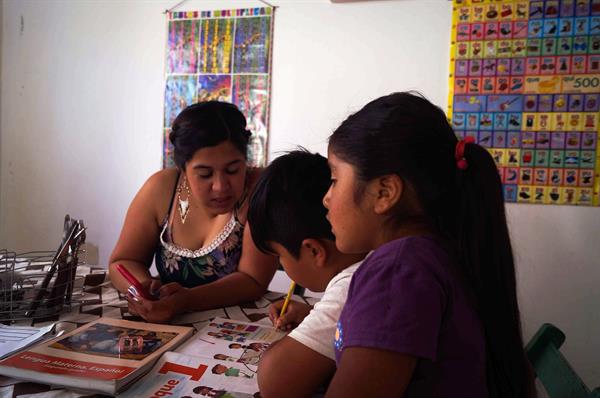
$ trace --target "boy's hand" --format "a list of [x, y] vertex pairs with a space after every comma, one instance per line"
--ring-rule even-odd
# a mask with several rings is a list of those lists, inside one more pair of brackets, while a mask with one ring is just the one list
[[269, 317], [276, 328], [286, 331], [288, 331], [294, 328], [303, 321], [304, 318], [308, 315], [312, 308], [310, 305], [290, 300], [287, 307], [286, 311], [283, 316], [279, 316], [285, 300], [282, 299], [272, 304], [269, 308]]

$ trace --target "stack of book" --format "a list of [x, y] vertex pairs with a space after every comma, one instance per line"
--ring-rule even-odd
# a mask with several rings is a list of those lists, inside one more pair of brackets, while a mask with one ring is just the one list
[[[259, 396], [256, 373], [257, 367], [261, 354], [274, 342], [286, 335], [273, 328], [261, 325], [217, 318], [191, 338], [194, 329], [190, 327], [165, 325], [104, 318], [100, 318], [65, 335], [40, 343], [10, 356], [0, 361], [0, 375], [47, 384], [62, 386], [75, 390], [128, 397], [182, 396], [198, 394], [210, 396], [247, 398]], [[188, 340], [176, 353], [172, 351]]]

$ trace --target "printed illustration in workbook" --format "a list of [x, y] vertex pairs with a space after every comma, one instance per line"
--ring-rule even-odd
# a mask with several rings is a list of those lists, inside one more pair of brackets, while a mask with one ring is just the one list
[[283, 337], [284, 333], [266, 326], [217, 318], [175, 352], [166, 352], [150, 373], [137, 383], [122, 396], [123, 398], [166, 396], [190, 397], [199, 396], [226, 398], [259, 398], [256, 370], [261, 354], [273, 343]]
[[271, 344], [285, 336], [283, 332], [271, 327], [220, 318], [216, 318], [177, 350], [188, 355], [201, 356], [228, 362], [236, 362], [242, 364], [244, 369], [255, 372], [261, 355]]
[[248, 371], [244, 372], [241, 365], [207, 358], [187, 355], [174, 352], [166, 352], [152, 370], [123, 394], [118, 395], [122, 398], [179, 397], [208, 397], [231, 398], [255, 398], [260, 397], [255, 373]]

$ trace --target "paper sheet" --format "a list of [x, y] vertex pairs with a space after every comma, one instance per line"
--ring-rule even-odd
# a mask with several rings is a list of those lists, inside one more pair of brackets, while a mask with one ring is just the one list
[[12, 326], [8, 326], [0, 324], [0, 359], [27, 346], [35, 342], [40, 339], [54, 328], [54, 323], [43, 327], [35, 328], [37, 327]]

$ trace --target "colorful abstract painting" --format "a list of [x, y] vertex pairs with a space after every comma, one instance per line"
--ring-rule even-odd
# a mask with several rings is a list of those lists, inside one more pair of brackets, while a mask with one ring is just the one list
[[248, 158], [250, 166], [262, 166], [266, 165], [269, 115], [272, 38], [274, 12], [272, 8], [254, 8], [233, 10], [168, 12], [168, 39], [166, 57], [166, 72], [163, 161], [163, 167], [173, 167], [172, 150], [168, 137], [172, 123], [179, 112], [187, 106], [196, 102], [214, 100], [231, 102], [237, 105], [247, 118], [248, 128], [252, 133], [248, 151]]
[[505, 202], [600, 206], [600, 153], [598, 145], [600, 134], [600, 0], [516, 0], [454, 0], [451, 51], [450, 96], [449, 116], [458, 137], [472, 136], [478, 144], [488, 148], [496, 163], [503, 183]]

